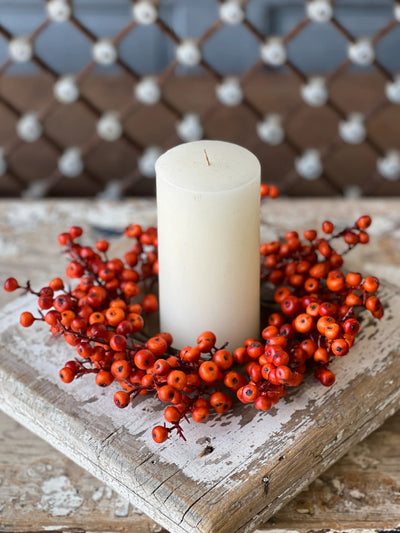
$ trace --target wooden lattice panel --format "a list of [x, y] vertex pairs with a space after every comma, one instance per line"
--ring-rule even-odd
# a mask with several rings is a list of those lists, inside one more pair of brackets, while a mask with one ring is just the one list
[[[178, 143], [205, 138], [218, 138], [242, 144], [254, 151], [263, 163], [263, 180], [277, 183], [284, 194], [321, 195], [399, 194], [400, 160], [400, 75], [387, 67], [377, 52], [379, 45], [396, 30], [400, 21], [400, 3], [394, 1], [387, 21], [377, 32], [360, 38], [349, 31], [337, 13], [335, 0], [310, 0], [301, 2], [300, 17], [286, 33], [273, 35], [260, 29], [260, 24], [251, 14], [252, 0], [215, 0], [215, 17], [205, 30], [191, 35], [179, 35], [166, 15], [172, 3], [161, 0], [126, 0], [129, 15], [115, 34], [105, 37], [97, 35], [93, 25], [79, 15], [80, 0], [42, 0], [42, 22], [28, 35], [14, 35], [2, 21], [4, 6], [0, 6], [0, 37], [7, 47], [7, 58], [0, 68], [0, 194], [36, 197], [51, 195], [99, 195], [109, 197], [154, 193], [154, 161], [162, 151]], [[296, 62], [297, 41], [313, 26], [324, 27], [340, 35], [343, 51], [342, 61], [326, 74], [305, 72]], [[89, 61], [76, 71], [66, 74], [57, 69], [38, 45], [48, 30], [69, 24], [89, 50]], [[227, 26], [241, 27], [247, 39], [256, 44], [257, 53], [242, 72], [227, 73], [215, 42]], [[140, 38], [149, 26], [156, 26], [163, 37], [163, 46], [173, 49], [172, 60], [158, 72], [139, 73], [126, 58], [139, 52], [130, 44], [135, 37], [135, 47], [145, 46]], [[13, 76], [13, 66], [33, 64], [38, 75]], [[312, 54], [318, 54], [319, 42], [312, 42]], [[232, 40], [232, 56], [240, 44]], [[368, 7], [359, 5], [360, 13]]]

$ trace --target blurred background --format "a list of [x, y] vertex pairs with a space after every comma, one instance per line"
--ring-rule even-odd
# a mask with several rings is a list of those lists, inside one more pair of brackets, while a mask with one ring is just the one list
[[65, 197], [88, 196], [110, 198], [155, 194], [154, 163], [159, 154], [178, 143], [204, 138], [226, 140], [246, 146], [260, 158], [265, 182], [277, 184], [285, 196], [391, 196], [400, 194], [400, 3], [390, 0], [139, 0], [0, 0], [0, 197]]

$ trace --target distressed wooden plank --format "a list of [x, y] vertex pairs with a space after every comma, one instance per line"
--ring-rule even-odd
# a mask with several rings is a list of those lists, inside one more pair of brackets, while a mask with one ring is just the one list
[[[166, 513], [171, 511], [171, 501], [173, 504], [173, 508], [172, 519], [180, 520], [183, 515], [183, 524], [188, 528], [193, 528], [187, 530], [193, 530], [198, 527], [200, 531], [212, 530], [207, 528], [208, 526], [201, 517], [199, 522], [197, 522], [202, 513], [201, 504], [204, 507], [208, 507], [207, 496], [199, 499], [199, 501], [193, 505], [193, 501], [199, 496], [199, 486], [184, 479], [185, 490], [180, 489], [182, 485], [181, 471], [173, 467], [176, 466], [169, 461], [171, 450], [162, 453], [159, 457], [167, 463], [162, 466], [165, 471], [164, 476], [160, 476], [159, 469], [160, 471], [159, 464], [155, 465], [150, 462], [154, 460], [154, 450], [148, 448], [152, 447], [147, 445], [148, 451], [143, 454], [143, 450], [144, 446], [143, 445], [139, 451], [142, 455], [144, 462], [141, 464], [136, 464], [136, 472], [137, 488], [141, 489], [145, 492], [144, 497], [150, 499], [158, 505], [159, 507], [167, 509]], [[247, 507], [247, 516], [249, 517], [254, 510], [258, 515], [258, 520], [264, 519], [266, 515], [262, 516], [257, 507], [260, 503], [265, 506], [264, 494], [260, 499], [260, 485], [255, 486], [249, 492], [243, 493], [243, 478], [245, 477], [250, 479], [253, 484], [259, 479], [259, 464], [253, 465], [251, 461], [251, 457], [247, 457], [246, 468], [250, 469], [250, 476], [248, 472], [244, 474], [239, 472], [236, 476], [231, 473], [227, 475], [222, 475], [219, 480], [211, 482], [212, 487], [210, 489], [207, 485], [208, 496], [213, 504], [211, 508], [215, 513], [214, 517], [211, 512], [209, 521], [215, 520], [214, 525], [217, 524], [215, 531], [224, 531], [224, 529], [220, 529], [217, 520], [216, 514], [233, 513], [236, 521], [238, 516], [241, 516], [241, 512]], [[123, 468], [125, 463], [123, 462], [130, 458], [115, 447], [119, 444], [121, 448], [124, 446], [132, 450], [132, 440], [129, 436], [129, 431], [126, 434], [126, 427], [130, 430], [129, 423], [124, 422], [121, 426], [115, 427], [110, 432], [110, 427], [106, 424], [101, 423], [101, 427], [90, 428], [92, 432], [89, 437], [85, 432], [84, 434], [87, 439], [88, 446], [84, 447], [83, 450], [79, 449], [79, 453], [84, 453], [87, 447], [91, 448], [89, 455], [93, 455], [95, 461], [96, 459], [96, 454], [101, 457], [104, 462], [105, 458], [114, 462], [117, 470]], [[22, 373], [22, 378], [27, 380], [24, 389], [30, 386], [32, 394], [35, 396], [35, 402], [32, 402], [32, 398], [27, 399], [25, 407], [21, 405], [21, 409], [25, 412], [21, 415], [24, 417], [27, 407], [34, 409], [37, 405], [36, 400], [39, 396], [40, 402], [44, 402], [43, 406], [47, 397], [49, 384], [54, 388], [54, 384], [48, 375], [48, 382], [42, 379], [39, 384], [32, 384], [28, 383], [29, 373], [29, 368], [27, 374]], [[226, 432], [232, 431], [232, 427], [228, 427], [228, 429], [224, 429], [223, 438], [218, 433], [218, 423], [216, 430], [215, 426], [210, 428], [211, 436], [207, 435], [206, 436], [202, 435], [200, 439], [210, 438], [218, 444], [221, 444], [221, 453], [227, 453], [230, 459], [235, 459], [235, 454], [226, 446], [224, 441], [230, 441], [226, 437]], [[241, 508], [231, 510], [230, 506], [226, 507], [218, 498], [225, 498], [226, 491], [222, 490], [224, 485], [229, 485], [228, 490], [235, 494], [237, 501], [241, 501]], [[53, 400], [54, 402], [54, 411], [62, 410], [64, 402], [60, 398], [60, 389], [57, 384]], [[189, 458], [184, 466], [183, 471], [186, 469], [186, 477], [188, 471], [193, 477], [196, 464], [189, 464], [191, 462], [196, 463], [197, 457]], [[211, 470], [215, 475], [215, 471], [220, 467], [219, 463], [217, 466], [212, 464], [200, 465], [207, 475]], [[251, 424], [254, 420], [247, 421], [246, 412], [242, 417], [242, 421], [247, 431], [249, 432], [249, 428], [255, 428]], [[279, 476], [280, 475], [279, 464], [277, 469], [272, 468], [271, 480], [274, 476], [277, 481], [276, 487], [281, 480]], [[295, 464], [296, 458], [295, 452], [293, 452], [294, 456], [288, 456], [289, 461], [281, 461], [281, 463], [290, 463]], [[13, 339], [18, 339], [21, 332], [21, 330], [15, 331], [13, 334], [11, 330], [5, 333], [14, 335]], [[71, 404], [73, 410], [75, 409], [77, 414], [81, 415], [81, 409], [84, 404], [80, 406], [75, 406]], [[365, 430], [362, 430], [368, 432], [372, 430], [367, 418], [363, 421], [361, 421], [369, 427]], [[206, 440], [201, 441], [203, 442], [196, 443], [196, 447], [201, 450]], [[25, 341], [32, 343], [32, 335], [30, 331]], [[300, 441], [299, 446], [301, 446], [303, 451], [303, 445], [309, 441], [303, 436], [303, 442]], [[234, 433], [240, 432], [243, 428], [237, 428], [233, 420]], [[104, 441], [103, 444], [107, 443], [107, 452], [104, 452], [100, 441]], [[44, 423], [40, 422], [40, 426], [39, 431], [48, 431], [48, 428], [43, 428]], [[52, 352], [53, 346], [44, 346], [50, 355]], [[100, 469], [100, 473], [102, 476], [106, 476], [110, 474]], [[260, 451], [252, 454], [253, 460], [259, 452], [261, 457], [263, 455]], [[324, 420], [323, 417], [320, 421], [320, 425], [322, 425], [322, 430], [324, 430]], [[274, 497], [273, 489], [273, 485], [271, 481], [271, 489], [270, 496]], [[74, 421], [69, 420], [72, 428], [76, 430], [76, 428], [73, 423]], [[35, 343], [40, 345], [43, 341], [42, 337]], [[56, 436], [50, 431], [50, 438], [56, 438]], [[249, 528], [255, 528], [254, 523], [247, 526]], [[205, 483], [211, 483], [206, 475]], [[250, 498], [251, 500], [247, 506], [246, 498]], [[157, 456], [159, 456], [159, 447], [157, 447], [156, 452]], [[222, 527], [227, 527], [231, 528], [231, 525], [227, 525], [223, 524]], [[53, 215], [57, 213], [57, 209], [53, 209]], [[326, 462], [322, 465], [325, 469], [328, 463]], [[269, 508], [273, 509], [274, 500]], [[35, 250], [35, 244], [29, 245]], [[61, 421], [56, 415], [55, 421]], [[278, 414], [272, 419], [280, 416], [278, 408]], [[123, 424], [125, 428], [122, 429], [118, 430]], [[220, 448], [215, 448], [215, 451], [220, 451]], [[39, 255], [37, 255], [37, 260], [39, 264]], [[384, 411], [384, 416], [386, 416], [388, 412]], [[225, 529], [227, 531], [234, 531], [231, 529]], [[341, 420], [337, 420], [338, 424], [340, 424]], [[180, 453], [176, 449], [174, 453]], [[265, 464], [269, 466], [268, 460]], [[112, 434], [116, 429], [117, 433]], [[75, 448], [71, 453], [76, 452]], [[6, 342], [7, 346], [9, 346], [9, 342]], [[293, 445], [289, 447], [293, 450]], [[133, 451], [138, 451], [136, 447]], [[191, 427], [190, 432], [194, 431]], [[51, 267], [55, 265], [50, 263]], [[290, 408], [290, 402], [287, 407]], [[232, 421], [230, 421], [230, 425], [232, 426]], [[115, 442], [117, 436], [118, 438], [117, 442]], [[61, 443], [60, 445], [65, 445], [65, 443]], [[146, 494], [152, 491], [152, 494]], [[372, 383], [376, 383], [374, 379]], [[280, 442], [278, 446], [282, 446]], [[209, 456], [207, 460], [211, 460]], [[143, 482], [144, 486], [140, 486]], [[296, 491], [299, 487], [295, 487]], [[135, 215], [135, 220], [138, 220]], [[375, 423], [378, 423], [377, 418]], [[202, 482], [204, 485], [204, 478]], [[289, 497], [293, 495], [290, 493]], [[127, 221], [121, 225], [124, 225]], [[284, 417], [284, 411], [282, 411], [283, 414]], [[110, 416], [114, 416], [114, 413]], [[188, 435], [190, 439], [192, 437]], [[322, 460], [319, 462], [322, 464]], [[197, 460], [197, 466], [199, 463]], [[124, 489], [120, 487], [122, 491]], [[351, 412], [356, 413], [357, 411]], [[24, 364], [26, 365], [26, 360]], [[324, 388], [324, 393], [326, 392]], [[149, 444], [145, 442], [144, 444]], [[181, 490], [182, 494], [179, 491]]]
[[[0, 522], [3, 528], [17, 533], [56, 530], [84, 532], [160, 533], [161, 528], [109, 488], [9, 417], [0, 412]], [[375, 432], [351, 450], [262, 526], [262, 531], [282, 533], [287, 530], [303, 533], [324, 529], [341, 527], [372, 530], [399, 526], [400, 506], [400, 462], [398, 458], [400, 431], [400, 412], [396, 412]], [[47, 481], [66, 477], [67, 492], [54, 487], [57, 498], [49, 497]], [[82, 499], [77, 503], [68, 497], [72, 489]], [[60, 501], [64, 501], [60, 515]]]
[[[58, 369], [69, 356], [68, 347], [47, 339], [42, 329], [22, 330], [13, 324], [22, 309], [29, 308], [28, 298], [24, 297], [7, 308], [1, 320], [0, 336], [2, 359], [0, 367], [2, 409], [37, 433], [122, 494], [159, 523], [171, 531], [214, 532], [250, 531], [273, 514], [296, 493], [306, 486], [352, 446], [379, 426], [400, 404], [400, 391], [396, 377], [400, 371], [400, 335], [395, 318], [400, 312], [400, 296], [389, 285], [383, 292], [383, 301], [390, 306], [379, 330], [372, 321], [365, 325], [359, 341], [349, 357], [334, 364], [337, 375], [337, 385], [327, 390], [316, 383], [310, 375], [303, 385], [269, 413], [257, 413], [246, 405], [224, 418], [217, 418], [207, 425], [190, 424], [186, 429], [188, 444], [178, 440], [159, 446], [152, 442], [150, 429], [161, 419], [161, 412], [152, 399], [145, 399], [130, 410], [117, 410], [111, 403], [111, 391], [95, 391], [92, 380], [82, 380], [66, 386], [57, 380]], [[211, 445], [215, 451], [205, 457], [202, 453], [206, 445]], [[263, 480], [267, 475], [270, 479], [268, 495], [264, 489]]]

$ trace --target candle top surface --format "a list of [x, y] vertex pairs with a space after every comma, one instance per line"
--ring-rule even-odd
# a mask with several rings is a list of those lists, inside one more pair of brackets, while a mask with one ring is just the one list
[[156, 162], [156, 169], [157, 179], [161, 179], [176, 187], [189, 191], [211, 193], [240, 188], [251, 182], [260, 181], [261, 169], [258, 159], [252, 152], [238, 145], [222, 141], [201, 140], [179, 145], [165, 152]]

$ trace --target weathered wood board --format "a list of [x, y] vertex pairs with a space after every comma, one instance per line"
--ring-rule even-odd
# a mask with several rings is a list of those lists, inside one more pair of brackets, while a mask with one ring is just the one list
[[[57, 377], [59, 366], [74, 353], [61, 343], [54, 343], [42, 329], [24, 330], [17, 325], [19, 309], [30, 308], [23, 300], [15, 302], [0, 318], [0, 407], [129, 499], [138, 507], [171, 531], [216, 531], [220, 532], [252, 531], [357, 442], [381, 424], [386, 417], [400, 407], [399, 368], [400, 334], [396, 331], [400, 307], [398, 291], [386, 285], [385, 298], [390, 308], [378, 330], [372, 323], [364, 331], [363, 338], [347, 357], [337, 362], [337, 384], [328, 390], [309, 379], [269, 413], [257, 413], [249, 407], [243, 407], [239, 414], [217, 419], [207, 426], [191, 424], [184, 429], [189, 443], [177, 441], [161, 446], [152, 443], [149, 428], [162, 420], [162, 412], [155, 413], [152, 400], [146, 400], [131, 410], [119, 411], [112, 405], [112, 391], [97, 389], [92, 380], [70, 385], [61, 384]], [[60, 224], [82, 223], [90, 228], [117, 229], [131, 221], [154, 224], [154, 203], [138, 200], [135, 206], [80, 203], [14, 205], [0, 215], [7, 224], [0, 227], [1, 263], [7, 264], [7, 272], [1, 267], [1, 278], [14, 273], [19, 277], [31, 273], [37, 284], [60, 271], [58, 253], [53, 254], [48, 250], [56, 247], [48, 243], [66, 226]], [[271, 238], [296, 225], [301, 216], [304, 229], [313, 223], [319, 210], [324, 217], [327, 210], [321, 203], [310, 203], [308, 210], [299, 204], [283, 209], [277, 204], [263, 210], [263, 221], [269, 225], [262, 228], [264, 238]], [[343, 220], [353, 219], [354, 211], [369, 212], [358, 202], [352, 206], [338, 204], [334, 211]], [[375, 209], [381, 214], [378, 220], [383, 234], [393, 232], [386, 204]], [[382, 266], [396, 277], [395, 254], [392, 247], [392, 265]], [[371, 265], [380, 260], [370, 246], [369, 261]], [[267, 475], [270, 481], [267, 495], [262, 481]], [[203, 453], [209, 445], [215, 449], [208, 456]], [[390, 244], [385, 235], [379, 242]]]
[[58, 370], [64, 361], [72, 357], [69, 347], [49, 337], [42, 327], [26, 330], [15, 324], [21, 310], [32, 308], [31, 298], [25, 296], [7, 306], [0, 318], [1, 384], [0, 398], [2, 410], [24, 424], [126, 497], [136, 506], [172, 532], [230, 533], [251, 531], [325, 470], [354, 444], [374, 430], [400, 406], [400, 392], [398, 376], [400, 371], [400, 334], [397, 317], [400, 313], [400, 297], [397, 289], [387, 285], [383, 291], [383, 300], [388, 309], [378, 328], [373, 320], [365, 319], [360, 339], [348, 357], [333, 362], [338, 381], [333, 388], [325, 389], [309, 376], [302, 385], [268, 413], [259, 413], [249, 406], [241, 406], [233, 413], [216, 418], [206, 425], [189, 424], [184, 428], [188, 443], [176, 439], [159, 446], [151, 440], [151, 428], [162, 420], [162, 412], [152, 398], [139, 401], [133, 409], [119, 410], [112, 404], [112, 390], [99, 390], [89, 378], [65, 386], [58, 379]]
[[[3, 529], [15, 533], [37, 533], [41, 531], [60, 531], [74, 533], [167, 533], [161, 527], [121, 496], [11, 418], [0, 411], [0, 524]], [[360, 443], [352, 447], [347, 454], [303, 490], [257, 530], [266, 533], [311, 533], [320, 530], [331, 533], [337, 530], [350, 529], [355, 533], [361, 529], [363, 533], [395, 529], [399, 527], [400, 507], [400, 463], [399, 459], [400, 415], [399, 410], [377, 430]]]

